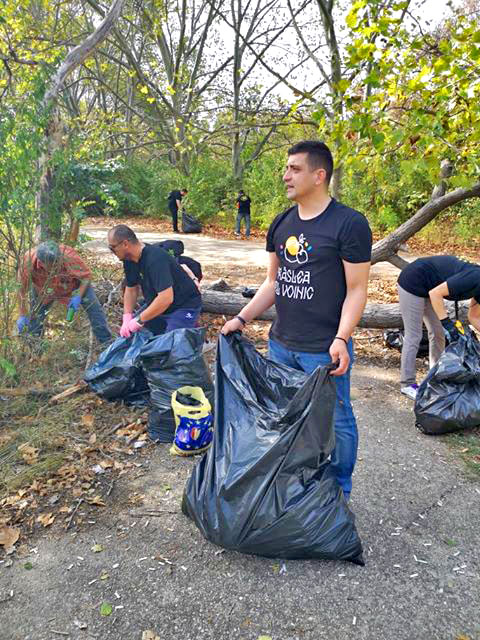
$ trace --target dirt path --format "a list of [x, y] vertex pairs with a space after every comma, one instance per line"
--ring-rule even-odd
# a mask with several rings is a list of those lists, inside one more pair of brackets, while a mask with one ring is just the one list
[[[243, 268], [248, 267], [267, 268], [268, 257], [264, 243], [251, 240], [227, 240], [214, 238], [199, 234], [177, 234], [169, 232], [157, 233], [150, 230], [146, 231], [139, 228], [135, 230], [139, 238], [145, 242], [156, 242], [166, 239], [178, 239], [184, 242], [186, 254], [200, 261], [203, 266], [216, 267], [223, 261], [228, 260], [229, 268], [236, 267]], [[87, 225], [82, 227], [82, 232], [93, 239], [87, 242], [83, 246], [103, 259], [112, 263], [116, 260], [107, 247], [106, 240], [107, 227]], [[389, 263], [383, 262], [373, 266], [371, 272], [371, 278], [388, 277], [396, 277], [398, 269]], [[401, 254], [406, 260], [412, 260], [416, 257], [411, 254]]]
[[[100, 509], [95, 523], [79, 531], [51, 530], [31, 543], [29, 557], [14, 558], [12, 566], [0, 565], [0, 639], [5, 640], [51, 640], [55, 638], [115, 640], [141, 640], [143, 631], [153, 629], [161, 640], [257, 640], [261, 635], [277, 640], [427, 640], [480, 639], [480, 568], [480, 486], [465, 475], [441, 440], [421, 435], [414, 427], [411, 402], [396, 392], [396, 373], [360, 360], [353, 378], [353, 393], [361, 437], [351, 503], [365, 550], [366, 567], [362, 568], [347, 563], [310, 561], [277, 561], [220, 550], [203, 539], [194, 525], [179, 512], [182, 489], [196, 461], [170, 457], [167, 445], [159, 445], [150, 459], [117, 485], [114, 492], [123, 499], [135, 492], [145, 495], [144, 504], [118, 510]], [[102, 602], [113, 606], [110, 617], [99, 613]], [[102, 552], [93, 552], [94, 544], [101, 544]]]

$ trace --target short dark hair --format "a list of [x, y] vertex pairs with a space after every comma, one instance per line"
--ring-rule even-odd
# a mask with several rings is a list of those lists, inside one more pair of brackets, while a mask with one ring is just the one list
[[307, 161], [311, 169], [323, 168], [326, 172], [326, 183], [329, 184], [333, 173], [334, 165], [332, 154], [329, 148], [324, 142], [312, 140], [305, 140], [297, 143], [288, 149], [288, 156], [303, 153], [307, 153]]
[[188, 193], [188, 189], [184, 188], [182, 188], [181, 191], [183, 193]]
[[110, 231], [111, 237], [115, 242], [122, 242], [126, 240], [133, 244], [137, 244], [139, 242], [137, 237], [135, 233], [131, 228], [123, 224], [114, 226]]

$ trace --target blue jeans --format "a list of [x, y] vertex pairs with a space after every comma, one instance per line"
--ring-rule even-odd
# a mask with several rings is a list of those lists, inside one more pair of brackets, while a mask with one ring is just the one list
[[245, 233], [246, 237], [249, 237], [250, 233], [250, 213], [242, 213], [238, 212], [237, 214], [236, 221], [236, 233], [240, 234], [241, 222], [243, 218], [245, 221]]
[[[334, 378], [336, 385], [337, 397], [334, 417], [335, 427], [335, 437], [336, 441], [335, 448], [331, 455], [331, 468], [344, 492], [346, 498], [348, 498], [352, 488], [352, 475], [356, 461], [358, 444], [358, 435], [357, 426], [350, 399], [350, 372], [354, 360], [353, 345], [352, 340], [349, 340], [348, 349], [350, 356], [350, 366], [344, 375]], [[269, 358], [273, 361], [310, 374], [318, 367], [331, 363], [331, 358], [329, 352], [311, 353], [293, 351], [270, 339], [269, 344]]]
[[[107, 343], [112, 339], [112, 335], [108, 325], [106, 317], [102, 307], [91, 285], [89, 285], [82, 299], [81, 304], [89, 319], [94, 334], [97, 340], [101, 343]], [[46, 316], [54, 301], [45, 304], [39, 299], [35, 290], [31, 290], [31, 320], [28, 328], [28, 332], [36, 336], [41, 336], [43, 332], [43, 327]]]

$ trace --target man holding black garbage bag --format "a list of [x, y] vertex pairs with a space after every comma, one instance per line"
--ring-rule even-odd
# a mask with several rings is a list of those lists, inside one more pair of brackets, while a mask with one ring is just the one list
[[[126, 282], [124, 297], [124, 310], [120, 335], [124, 337], [129, 337], [144, 326], [156, 335], [179, 328], [195, 327], [201, 310], [201, 296], [196, 283], [167, 251], [157, 245], [150, 245], [139, 241], [132, 229], [125, 225], [117, 225], [108, 232], [108, 245], [110, 250], [123, 262]], [[135, 312], [138, 298], [139, 285], [142, 290], [145, 302], [141, 309]]]
[[332, 363], [340, 363], [330, 374], [335, 377], [337, 392], [335, 415], [336, 445], [331, 457], [331, 467], [348, 500], [352, 486], [351, 478], [356, 460], [358, 440], [357, 427], [350, 400], [350, 372], [353, 361], [353, 348], [351, 336], [362, 315], [366, 302], [371, 253], [371, 233], [366, 217], [330, 197], [328, 187], [333, 171], [333, 159], [329, 148], [320, 141], [303, 141], [289, 149], [287, 167], [283, 178], [287, 188], [287, 197], [298, 203], [275, 218], [268, 231], [266, 248], [269, 253], [269, 264], [266, 279], [254, 297], [235, 318], [227, 322], [222, 329], [224, 335], [240, 329], [275, 303], [277, 316], [270, 330], [269, 357], [277, 362], [311, 374], [317, 367]]

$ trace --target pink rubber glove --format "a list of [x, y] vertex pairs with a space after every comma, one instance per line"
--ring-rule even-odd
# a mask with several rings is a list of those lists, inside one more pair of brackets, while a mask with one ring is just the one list
[[129, 332], [129, 336], [128, 337], [132, 334], [138, 331], [143, 328], [143, 325], [139, 324], [135, 318], [131, 318], [133, 319], [130, 319], [127, 325], [127, 331]]
[[125, 313], [122, 317], [122, 325], [120, 331], [120, 336], [125, 338], [129, 338], [131, 336], [131, 332], [129, 331], [128, 326], [129, 322], [131, 321], [133, 317], [133, 313]]

